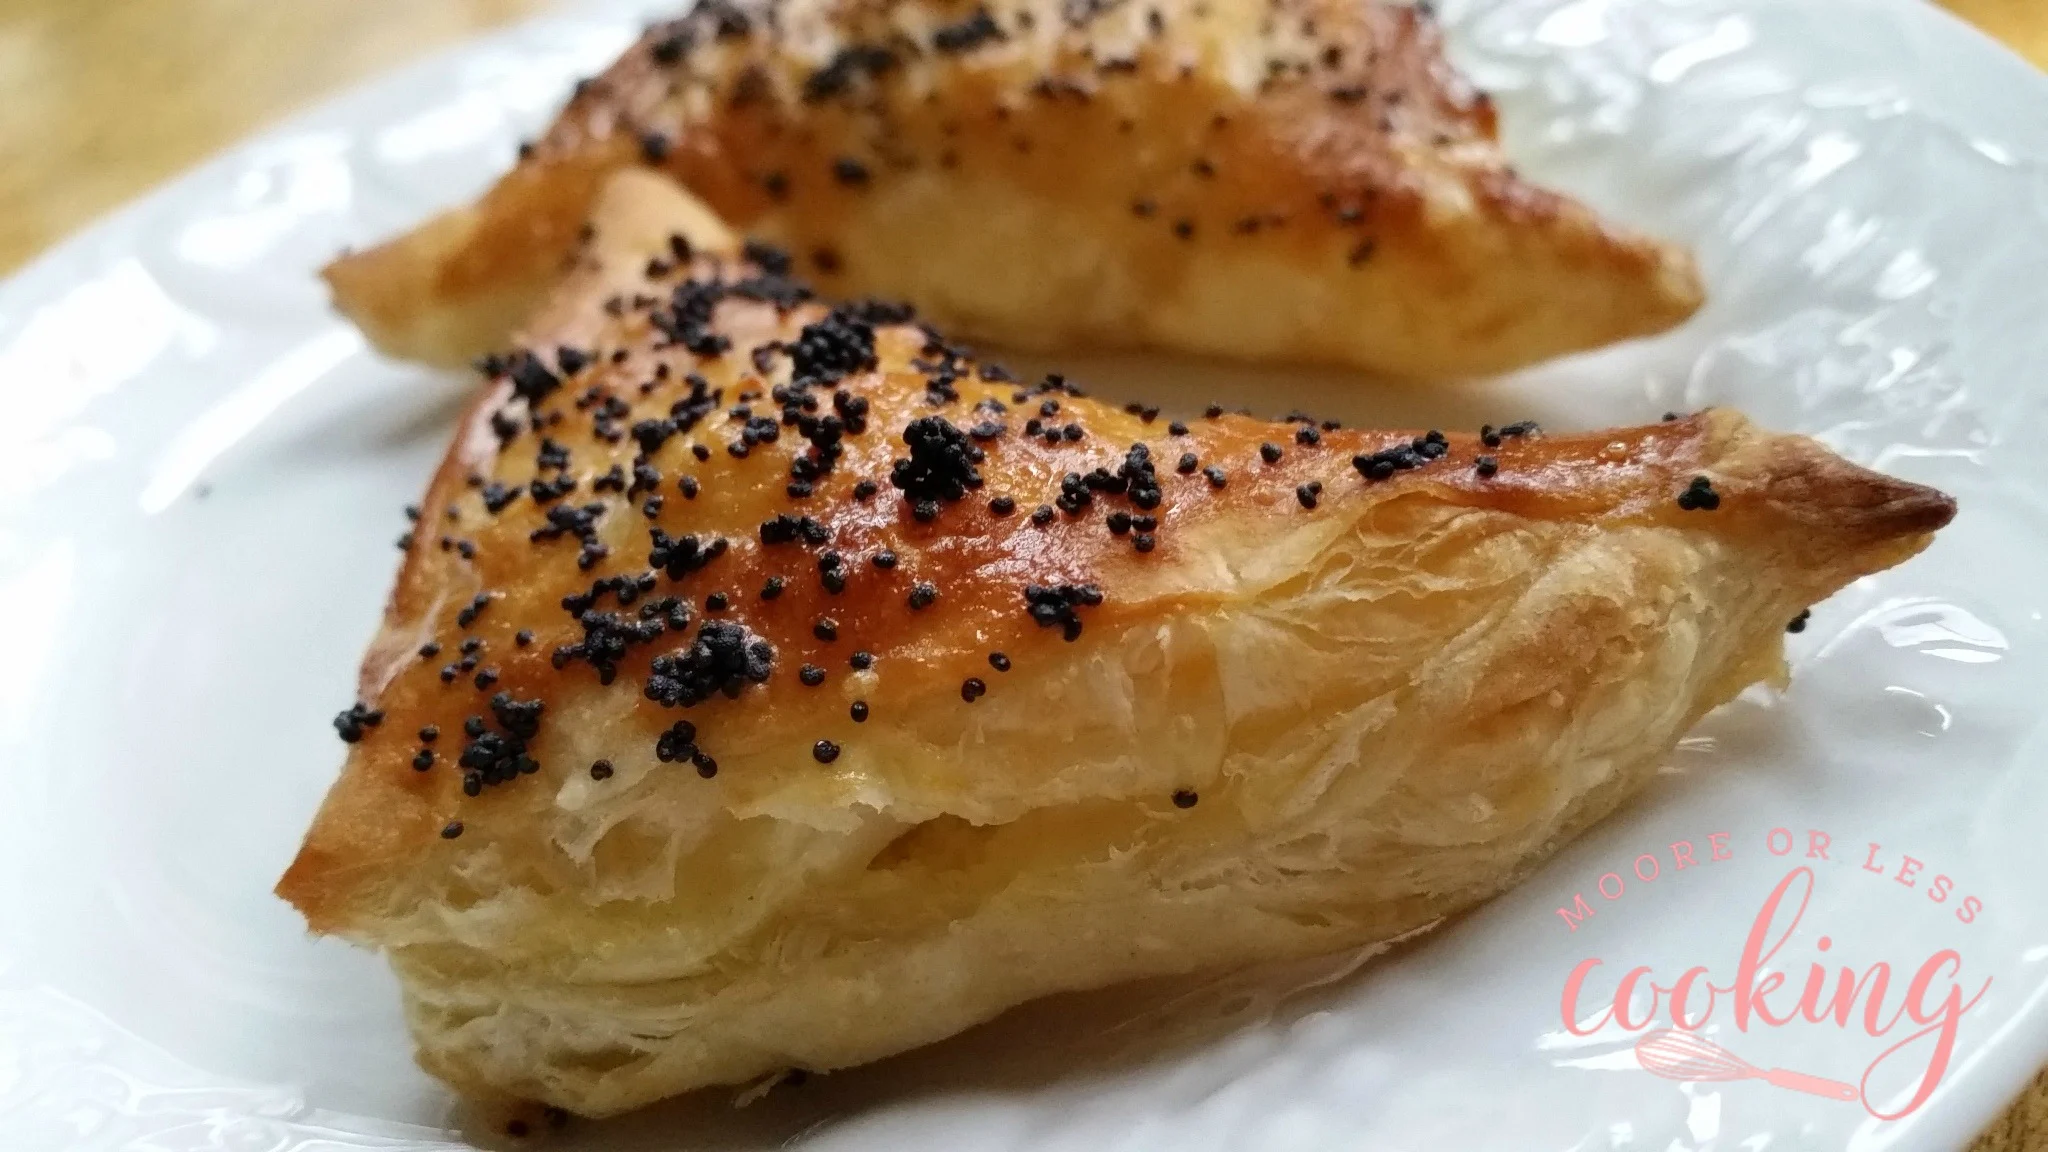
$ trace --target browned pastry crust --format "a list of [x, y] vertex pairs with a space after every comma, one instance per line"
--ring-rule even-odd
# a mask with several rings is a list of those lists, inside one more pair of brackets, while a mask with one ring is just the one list
[[[1952, 501], [1717, 410], [1644, 428], [1555, 436], [1513, 426], [1478, 437], [1358, 430], [1221, 415], [1179, 423], [1087, 399], [1058, 381], [1014, 384], [872, 305], [831, 311], [749, 260], [659, 181], [638, 176], [608, 192], [594, 247], [471, 408], [429, 491], [354, 708], [337, 720], [353, 748], [280, 891], [319, 930], [386, 950], [403, 981], [423, 1064], [468, 1092], [523, 1095], [592, 1115], [788, 1067], [841, 1068], [947, 1035], [1027, 998], [1060, 990], [1392, 939], [1490, 895], [1644, 781], [1691, 722], [1750, 683], [1779, 676], [1784, 622], [1850, 581], [1910, 557], [1952, 516]], [[676, 225], [696, 238], [649, 246]]]
[[1359, 0], [1163, 0], [1149, 4], [1033, 0], [997, 11], [954, 0], [789, 0], [769, 5], [700, 4], [691, 17], [656, 29], [579, 92], [553, 127], [482, 200], [327, 269], [337, 304], [389, 353], [455, 363], [494, 347], [555, 278], [606, 174], [646, 163], [670, 173], [738, 228], [788, 247], [829, 296], [908, 299], [947, 330], [1016, 347], [1147, 346], [1247, 359], [1328, 362], [1417, 378], [1485, 373], [1668, 328], [1694, 312], [1702, 295], [1690, 258], [1680, 249], [1604, 225], [1583, 205], [1520, 180], [1500, 155], [1494, 109], [1446, 64], [1434, 22], [1414, 8]]

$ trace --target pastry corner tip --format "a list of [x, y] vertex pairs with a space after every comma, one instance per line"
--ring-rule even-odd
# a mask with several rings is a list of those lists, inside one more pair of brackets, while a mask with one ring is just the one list
[[1880, 547], [1890, 551], [1905, 545], [1907, 556], [1917, 552], [1954, 519], [1958, 508], [1956, 498], [1934, 487], [1881, 472], [1849, 460], [1810, 436], [1769, 432], [1732, 409], [1710, 409], [1700, 415], [1709, 436], [1722, 444], [1718, 469], [1729, 477], [1737, 491], [1747, 490], [1785, 520], [1800, 525], [1815, 543], [1834, 548]]
[[1658, 261], [1653, 280], [1656, 297], [1662, 306], [1665, 328], [1675, 327], [1691, 318], [1704, 306], [1708, 298], [1705, 282], [1694, 253], [1684, 246], [1667, 242], [1657, 244]]

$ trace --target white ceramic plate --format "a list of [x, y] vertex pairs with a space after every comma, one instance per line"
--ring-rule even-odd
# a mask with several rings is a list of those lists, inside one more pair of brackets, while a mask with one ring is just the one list
[[[1529, 416], [1560, 427], [1637, 422], [1667, 409], [1726, 403], [1958, 496], [1963, 513], [1925, 556], [1825, 603], [1794, 645], [1790, 694], [1747, 697], [1704, 723], [1648, 796], [1493, 905], [1339, 981], [1340, 963], [1218, 984], [1113, 991], [1034, 1008], [934, 1050], [777, 1092], [737, 1113], [720, 1097], [565, 1132], [563, 1147], [848, 1149], [1855, 1149], [1961, 1147], [2048, 1057], [2048, 729], [2044, 729], [2048, 390], [2048, 80], [1918, 0], [1475, 0], [1443, 5], [1458, 59], [1503, 101], [1511, 150], [1531, 173], [1699, 248], [1714, 303], [1679, 334], [1467, 390], [1350, 396], [1331, 382], [1132, 362], [1088, 364], [1096, 388], [1188, 404], [1220, 390], [1277, 412], [1302, 402], [1347, 418], [1456, 425]], [[453, 1102], [410, 1064], [392, 983], [375, 958], [303, 936], [297, 916], [268, 893], [341, 756], [329, 730], [394, 569], [400, 515], [440, 452], [462, 381], [379, 361], [327, 311], [312, 270], [342, 244], [368, 241], [479, 188], [549, 114], [572, 79], [622, 48], [642, 16], [628, 4], [593, 4], [401, 72], [250, 144], [86, 232], [0, 290], [0, 1150], [296, 1152], [436, 1148], [461, 1140]], [[1875, 1024], [1885, 1024], [1929, 958], [1928, 1020], [1958, 980], [1970, 996], [1936, 1091], [1898, 1120], [1939, 1032], [1877, 1060], [1919, 1024], [1866, 1028], [1867, 978], [1847, 1022], [1738, 1023], [1728, 994], [1700, 1033], [1754, 1064], [1857, 1083], [1862, 1102], [1824, 1100], [1761, 1081], [1678, 1084], [1642, 1069], [1633, 1030], [1599, 1008], [1628, 966], [1735, 983], [1745, 936], [1773, 884], [1810, 865], [1811, 902], [1770, 962], [1797, 990], [1814, 959], [1891, 973]], [[1598, 957], [1572, 1029], [1561, 1005], [1568, 974]]]

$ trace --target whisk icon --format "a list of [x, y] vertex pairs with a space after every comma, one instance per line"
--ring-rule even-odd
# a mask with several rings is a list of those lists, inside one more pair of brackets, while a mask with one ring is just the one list
[[1766, 1070], [1753, 1066], [1732, 1053], [1689, 1032], [1667, 1029], [1646, 1034], [1636, 1044], [1636, 1056], [1642, 1067], [1656, 1075], [1673, 1080], [1719, 1082], [1761, 1078], [1772, 1085], [1830, 1099], [1854, 1103], [1860, 1097], [1859, 1089], [1847, 1083], [1782, 1068]]

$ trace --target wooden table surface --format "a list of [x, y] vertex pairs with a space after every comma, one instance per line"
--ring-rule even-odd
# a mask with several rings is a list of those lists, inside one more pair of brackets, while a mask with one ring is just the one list
[[[0, 0], [0, 275], [70, 232], [266, 123], [337, 88], [487, 28], [551, 7], [554, 0]], [[1948, 7], [2048, 69], [2048, 0], [1944, 0]], [[2048, 1152], [2048, 1069], [2006, 1115], [1970, 1152]]]

